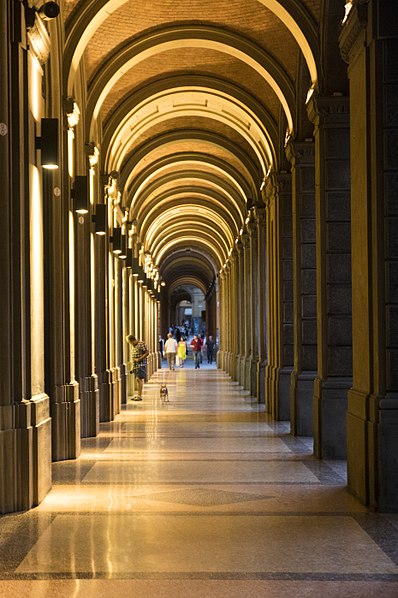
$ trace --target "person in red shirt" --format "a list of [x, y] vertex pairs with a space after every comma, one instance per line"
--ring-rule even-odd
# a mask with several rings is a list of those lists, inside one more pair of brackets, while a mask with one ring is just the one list
[[199, 335], [194, 335], [194, 336], [190, 344], [190, 346], [193, 352], [194, 357], [195, 369], [199, 369], [200, 367], [200, 359], [202, 344], [202, 340], [197, 336]]

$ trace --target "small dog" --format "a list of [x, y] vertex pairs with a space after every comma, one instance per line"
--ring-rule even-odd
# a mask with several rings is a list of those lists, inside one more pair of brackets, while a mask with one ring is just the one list
[[160, 388], [160, 398], [162, 401], [169, 402], [168, 391], [167, 387], [164, 383]]

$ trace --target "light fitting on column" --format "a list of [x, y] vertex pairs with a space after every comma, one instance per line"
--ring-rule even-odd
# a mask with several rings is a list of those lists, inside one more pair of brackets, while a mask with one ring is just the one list
[[57, 118], [43, 118], [41, 121], [41, 136], [36, 136], [35, 141], [36, 149], [41, 151], [41, 158], [40, 162], [43, 168], [48, 169], [57, 169], [59, 166], [59, 149], [58, 137], [59, 123]]
[[121, 234], [121, 241], [120, 248], [121, 250], [118, 256], [121, 259], [126, 259], [127, 255], [127, 237], [125, 234]]
[[114, 228], [112, 232], [112, 236], [110, 238], [112, 245], [112, 250], [115, 255], [117, 255], [121, 254], [122, 250], [121, 246], [122, 240], [122, 231], [120, 227], [118, 228]]
[[52, 1], [46, 2], [39, 8], [29, 6], [27, 0], [24, 0], [26, 29], [27, 28], [28, 30], [32, 29], [35, 23], [36, 13], [42, 20], [46, 21], [51, 20], [57, 17], [60, 13], [60, 7], [56, 2]]
[[107, 230], [107, 208], [106, 204], [96, 204], [95, 209], [95, 213], [92, 217], [92, 219], [95, 224], [95, 234], [100, 235], [105, 235]]
[[88, 183], [87, 176], [76, 176], [74, 180], [74, 185], [72, 189], [72, 195], [73, 201], [74, 211], [80, 214], [87, 214], [89, 210], [89, 206]]

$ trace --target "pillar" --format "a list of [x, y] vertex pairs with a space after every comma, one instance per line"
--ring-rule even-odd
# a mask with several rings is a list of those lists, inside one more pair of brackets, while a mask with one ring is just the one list
[[258, 228], [255, 211], [251, 211], [251, 219], [248, 225], [250, 244], [250, 252], [249, 256], [250, 266], [250, 333], [250, 367], [248, 379], [248, 383], [250, 394], [254, 397], [258, 398], [257, 373], [259, 360], [258, 349], [259, 325], [259, 316], [261, 299], [259, 295], [258, 274]]
[[397, 226], [398, 222], [398, 163], [397, 158], [398, 136], [397, 100], [398, 94], [398, 3], [371, 0], [367, 3], [354, 3], [340, 37], [340, 46], [343, 58], [347, 61], [350, 86], [351, 124], [350, 146], [351, 162], [352, 278], [352, 319], [353, 383], [348, 395], [347, 436], [348, 483], [350, 491], [363, 502], [380, 511], [398, 511], [398, 470], [397, 466], [398, 442], [398, 264]]
[[303, 142], [290, 142], [287, 146], [287, 156], [292, 165], [292, 235], [293, 257], [293, 292], [294, 368], [291, 376], [290, 397], [290, 416], [292, 433], [301, 436], [313, 436], [313, 390], [317, 369], [317, 335], [316, 312], [316, 242], [315, 219], [315, 192], [314, 143], [310, 140]]
[[257, 376], [257, 397], [259, 403], [265, 403], [266, 399], [266, 388], [265, 375], [267, 363], [267, 300], [268, 295], [267, 288], [267, 281], [266, 258], [267, 254], [266, 239], [266, 215], [264, 206], [256, 206], [256, 218], [258, 242], [257, 247], [257, 262], [258, 298], [259, 303], [258, 310], [258, 327], [257, 348], [258, 356], [256, 378]]
[[245, 230], [241, 237], [243, 249], [243, 285], [242, 308], [241, 316], [243, 323], [243, 334], [242, 339], [243, 347], [240, 377], [241, 384], [244, 389], [249, 389], [250, 365], [250, 342], [251, 320], [250, 312], [251, 300], [250, 275], [250, 239], [247, 230]]
[[293, 280], [292, 257], [292, 208], [291, 175], [287, 173], [279, 173], [269, 179], [266, 189], [267, 211], [267, 239], [268, 253], [267, 257], [269, 281], [269, 298], [268, 313], [269, 325], [268, 348], [268, 364], [266, 370], [267, 398], [267, 410], [275, 420], [290, 420], [290, 384], [294, 358], [293, 329]]
[[314, 93], [307, 107], [310, 120], [315, 124], [316, 184], [316, 236], [317, 258], [317, 354], [318, 373], [314, 386], [314, 452], [317, 457], [327, 459], [342, 459], [346, 457], [346, 425], [347, 393], [352, 384], [351, 283], [351, 241], [349, 135], [349, 98], [338, 96], [317, 98]]

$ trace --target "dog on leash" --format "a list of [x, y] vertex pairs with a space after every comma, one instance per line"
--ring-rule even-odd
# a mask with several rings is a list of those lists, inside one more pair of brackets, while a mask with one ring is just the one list
[[168, 391], [166, 384], [162, 384], [160, 388], [160, 398], [162, 401], [169, 402]]

